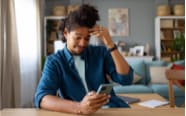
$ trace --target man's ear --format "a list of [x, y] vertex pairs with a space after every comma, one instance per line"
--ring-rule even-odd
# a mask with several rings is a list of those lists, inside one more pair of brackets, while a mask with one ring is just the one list
[[65, 38], [67, 38], [69, 32], [68, 32], [67, 28], [65, 28], [63, 33]]

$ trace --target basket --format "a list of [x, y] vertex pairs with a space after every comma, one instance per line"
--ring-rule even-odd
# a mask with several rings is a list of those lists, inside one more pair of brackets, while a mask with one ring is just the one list
[[158, 5], [157, 8], [157, 16], [169, 16], [170, 14], [170, 7], [167, 5]]
[[53, 15], [56, 16], [66, 16], [66, 10], [65, 6], [59, 5], [61, 6], [55, 6], [53, 9]]
[[184, 16], [185, 14], [185, 6], [181, 4], [177, 4], [176, 6], [175, 4], [173, 9], [174, 15], [179, 16]]
[[67, 9], [67, 14], [68, 14], [73, 11], [79, 8], [79, 5], [69, 5]]

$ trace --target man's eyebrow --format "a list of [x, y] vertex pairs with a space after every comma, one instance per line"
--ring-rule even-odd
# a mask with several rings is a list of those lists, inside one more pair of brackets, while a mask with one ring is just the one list
[[80, 33], [75, 32], [77, 33], [74, 34], [81, 36], [83, 35]]

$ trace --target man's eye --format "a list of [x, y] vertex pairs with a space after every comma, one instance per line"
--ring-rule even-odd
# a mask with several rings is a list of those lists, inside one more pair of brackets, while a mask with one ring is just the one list
[[86, 41], [89, 41], [90, 39], [90, 37], [85, 38]]
[[82, 38], [80, 37], [76, 37], [76, 40], [80, 40]]

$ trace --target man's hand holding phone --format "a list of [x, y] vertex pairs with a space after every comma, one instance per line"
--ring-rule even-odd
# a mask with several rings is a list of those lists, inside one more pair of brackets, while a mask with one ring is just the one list
[[83, 98], [84, 99], [80, 102], [79, 106], [81, 114], [91, 114], [95, 112], [99, 109], [104, 105], [109, 102], [110, 96], [111, 95], [103, 94], [98, 94], [94, 91], [90, 92]]

